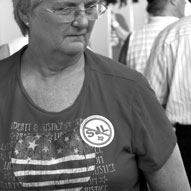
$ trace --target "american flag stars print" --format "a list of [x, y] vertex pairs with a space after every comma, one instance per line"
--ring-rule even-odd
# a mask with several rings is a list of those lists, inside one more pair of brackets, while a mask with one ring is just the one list
[[20, 138], [16, 144], [11, 160], [12, 165], [13, 169], [14, 175], [22, 186], [27, 190], [58, 190], [62, 189], [75, 190], [81, 190], [87, 183], [90, 179], [95, 167], [96, 156], [94, 148], [91, 147], [82, 141], [78, 130], [74, 129], [69, 131], [64, 134], [57, 140], [50, 139], [50, 136], [40, 135], [28, 136]]

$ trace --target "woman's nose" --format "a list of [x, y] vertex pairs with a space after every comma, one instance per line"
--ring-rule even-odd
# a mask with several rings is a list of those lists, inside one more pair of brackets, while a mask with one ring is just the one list
[[88, 25], [88, 18], [85, 12], [85, 10], [79, 10], [77, 15], [76, 16], [74, 22], [73, 20], [73, 25], [77, 27], [77, 26], [82, 28], [86, 28]]

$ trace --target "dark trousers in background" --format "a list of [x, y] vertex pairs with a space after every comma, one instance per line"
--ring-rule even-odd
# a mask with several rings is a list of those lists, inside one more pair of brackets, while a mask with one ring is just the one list
[[176, 134], [178, 143], [182, 157], [186, 171], [190, 184], [191, 184], [191, 125], [186, 125], [178, 124], [178, 122], [175, 126], [176, 130]]

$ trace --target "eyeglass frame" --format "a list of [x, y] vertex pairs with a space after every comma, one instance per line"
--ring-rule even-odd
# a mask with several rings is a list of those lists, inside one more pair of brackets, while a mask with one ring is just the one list
[[81, 11], [82, 12], [85, 12], [86, 16], [88, 17], [88, 14], [86, 12], [89, 11], [87, 10], [92, 8], [91, 6], [99, 6], [99, 5], [104, 7], [104, 9], [100, 14], [98, 11], [98, 17], [94, 19], [90, 19], [88, 18], [88, 20], [92, 20], [93, 21], [98, 19], [106, 12], [108, 7], [107, 6], [104, 2], [98, 2], [96, 3], [85, 9], [80, 9], [77, 7], [65, 7], [69, 9], [70, 9], [70, 13], [68, 14], [59, 14], [58, 15], [57, 10], [52, 10], [49, 8], [43, 8], [44, 10], [48, 12], [59, 16], [63, 16], [63, 15], [67, 16], [73, 12], [74, 13], [72, 17], [74, 17], [70, 20], [72, 21], [64, 21], [64, 23], [69, 23], [73, 22], [76, 18], [77, 16], [74, 15], [79, 15]]

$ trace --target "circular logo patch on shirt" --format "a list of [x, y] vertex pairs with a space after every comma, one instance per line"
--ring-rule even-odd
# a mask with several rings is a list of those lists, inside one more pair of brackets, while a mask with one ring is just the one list
[[110, 144], [112, 141], [114, 137], [114, 129], [112, 123], [106, 118], [102, 116], [96, 115], [94, 115], [84, 119], [80, 127], [80, 133], [83, 140], [89, 145], [95, 147], [104, 147]]

